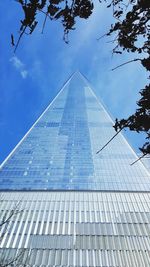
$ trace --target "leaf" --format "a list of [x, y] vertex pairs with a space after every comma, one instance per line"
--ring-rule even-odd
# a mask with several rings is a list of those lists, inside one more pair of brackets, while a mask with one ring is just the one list
[[111, 6], [111, 4], [107, 5], [107, 8], [110, 8]]

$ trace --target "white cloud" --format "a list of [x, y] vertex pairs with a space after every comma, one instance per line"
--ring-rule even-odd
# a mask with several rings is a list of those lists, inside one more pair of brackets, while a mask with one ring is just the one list
[[10, 58], [10, 61], [13, 65], [19, 72], [23, 79], [25, 79], [27, 77], [28, 73], [28, 72], [25, 67], [25, 66], [17, 56], [12, 56], [14, 57]]
[[26, 70], [21, 71], [20, 73], [23, 79], [24, 78], [25, 79], [27, 77], [28, 73], [28, 71]]

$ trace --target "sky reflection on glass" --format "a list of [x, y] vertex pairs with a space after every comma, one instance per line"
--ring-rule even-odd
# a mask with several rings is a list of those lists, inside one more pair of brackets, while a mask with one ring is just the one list
[[14, 152], [3, 165], [0, 174], [0, 189], [3, 190], [63, 190], [123, 190], [144, 191], [150, 190], [150, 178], [142, 163], [139, 162], [131, 167], [130, 165], [136, 158], [136, 156], [124, 138], [121, 134], [104, 150], [100, 154], [96, 154], [97, 150], [100, 148], [114, 135], [113, 122], [103, 107], [98, 101], [85, 78], [77, 71], [65, 85], [55, 99], [50, 105]]

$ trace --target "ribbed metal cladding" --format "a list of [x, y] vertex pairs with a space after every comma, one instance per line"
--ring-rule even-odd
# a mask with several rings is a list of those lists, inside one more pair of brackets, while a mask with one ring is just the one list
[[138, 158], [121, 133], [100, 153], [95, 153], [116, 133], [113, 127], [114, 123], [105, 109], [94, 94], [89, 83], [80, 73], [76, 71], [64, 85], [58, 94], [23, 138], [2, 164], [0, 168], [0, 221], [9, 219], [9, 223], [0, 228], [0, 265], [8, 266], [9, 261], [16, 259], [12, 266], [45, 267], [122, 267], [150, 267], [150, 174], [141, 161], [131, 166], [131, 164]]
[[1, 201], [0, 210], [1, 218], [16, 207], [20, 212], [13, 216], [11, 218], [6, 232], [4, 226], [1, 232], [1, 236], [5, 232], [0, 245], [0, 253], [5, 255], [7, 259], [23, 250], [23, 255], [20, 267], [23, 262], [29, 266], [75, 266], [86, 267], [97, 266], [106, 267], [130, 266], [150, 267], [150, 193], [116, 192], [59, 192], [9, 192], [1, 193]]

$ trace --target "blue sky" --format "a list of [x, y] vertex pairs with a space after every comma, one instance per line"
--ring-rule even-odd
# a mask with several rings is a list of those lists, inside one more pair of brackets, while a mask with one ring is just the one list
[[[103, 102], [114, 118], [121, 118], [126, 117], [134, 112], [136, 106], [136, 102], [139, 97], [138, 92], [146, 83], [146, 74], [143, 68], [137, 63], [129, 64], [112, 72], [112, 68], [130, 59], [134, 58], [134, 55], [123, 54], [123, 56], [117, 55], [112, 56], [112, 44], [108, 43], [106, 38], [97, 42], [97, 38], [106, 32], [112, 22], [111, 10], [106, 9], [106, 5], [100, 5], [98, 0], [96, 3], [93, 15], [87, 20], [78, 20], [76, 26], [76, 30], [71, 32], [69, 36], [69, 44], [64, 43], [63, 38], [63, 30], [60, 22], [47, 22], [44, 33], [45, 34], [41, 34], [42, 23], [44, 17], [39, 17], [41, 23], [32, 35], [23, 37], [15, 55], [10, 44], [10, 36], [12, 32], [16, 39], [19, 27], [19, 22], [22, 16], [19, 4], [13, 0], [0, 1], [0, 8], [1, 12], [0, 21], [1, 25], [0, 56], [0, 162], [2, 162], [28, 130], [58, 92], [63, 84], [74, 71], [79, 70], [88, 78], [96, 94]], [[129, 141], [137, 152], [139, 146], [142, 145], [143, 139], [141, 135], [126, 133]]]

